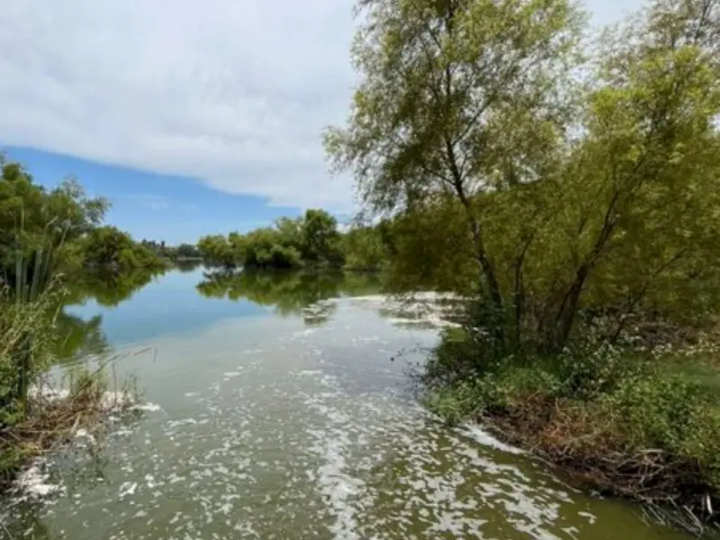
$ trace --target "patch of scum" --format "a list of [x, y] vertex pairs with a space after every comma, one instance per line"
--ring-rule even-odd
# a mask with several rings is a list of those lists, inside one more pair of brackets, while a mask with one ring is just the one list
[[[352, 498], [357, 497], [363, 488], [363, 481], [347, 473], [347, 454], [351, 445], [351, 439], [346, 427], [351, 418], [331, 404], [341, 396], [336, 387], [334, 378], [326, 375], [321, 375], [320, 381], [328, 390], [308, 398], [307, 405], [322, 416], [326, 428], [308, 431], [315, 440], [308, 450], [318, 456], [321, 462], [314, 475], [320, 492], [329, 506], [329, 511], [334, 520], [329, 529], [336, 540], [356, 540], [360, 538], [357, 531], [358, 526], [355, 509], [351, 502]], [[303, 375], [313, 374], [304, 371]]]
[[361, 307], [367, 309], [371, 309], [383, 315], [387, 321], [394, 325], [405, 326], [423, 325], [433, 328], [456, 327], [457, 323], [450, 321], [449, 316], [458, 308], [452, 302], [462, 301], [462, 297], [453, 294], [428, 291], [405, 296], [379, 295], [373, 295], [324, 299], [304, 309], [313, 314], [321, 312], [331, 305], [341, 304]]
[[[556, 538], [548, 530], [557, 519], [561, 503], [570, 501], [563, 492], [544, 486], [530, 485], [530, 480], [515, 466], [497, 464], [482, 455], [466, 431], [458, 432], [458, 437], [427, 429], [425, 414], [418, 408], [410, 411], [377, 396], [365, 396], [366, 402], [344, 405], [334, 377], [322, 376], [321, 383], [329, 389], [311, 398], [307, 402], [327, 419], [327, 429], [313, 431], [317, 441], [310, 450], [323, 458], [314, 475], [318, 488], [328, 503], [329, 513], [334, 519], [329, 528], [336, 540], [380, 537], [405, 538], [417, 533], [429, 537], [446, 534], [456, 537], [482, 538], [482, 527], [488, 523], [482, 516], [487, 509], [502, 508], [497, 517], [506, 519], [516, 530], [525, 532], [533, 538], [550, 540]], [[373, 441], [373, 454], [358, 460], [356, 445]], [[399, 464], [405, 473], [386, 484], [382, 470], [395, 469]]]

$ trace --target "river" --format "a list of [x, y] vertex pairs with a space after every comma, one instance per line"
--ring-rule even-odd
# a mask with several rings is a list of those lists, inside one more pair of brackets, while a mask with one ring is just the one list
[[417, 314], [422, 302], [400, 308], [382, 300], [377, 282], [367, 277], [259, 275], [236, 278], [206, 276], [200, 268], [168, 273], [124, 294], [85, 296], [83, 304], [65, 308], [66, 323], [74, 328], [70, 357], [104, 344], [125, 354], [117, 362], [115, 377], [134, 376], [143, 394], [142, 414], [130, 423], [117, 421], [102, 448], [88, 453], [91, 441], [79, 438], [73, 448], [41, 465], [47, 497], [2, 500], [0, 538], [47, 540], [335, 539], [339, 540], [476, 538], [500, 540], [555, 539], [598, 540], [680, 540], [686, 536], [646, 522], [637, 507], [580, 493], [563, 484], [542, 463], [494, 441], [476, 427], [448, 429], [415, 404], [408, 373], [437, 341], [439, 319], [430, 312]]

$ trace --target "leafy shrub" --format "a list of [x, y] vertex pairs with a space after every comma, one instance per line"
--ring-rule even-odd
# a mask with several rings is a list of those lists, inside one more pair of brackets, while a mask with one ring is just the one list
[[603, 397], [602, 404], [615, 418], [618, 428], [626, 434], [630, 448], [656, 448], [671, 454], [696, 461], [709, 476], [716, 487], [720, 488], [720, 455], [716, 452], [720, 445], [720, 399], [704, 387], [686, 380], [679, 375], [656, 370], [653, 374], [625, 379], [616, 391]]

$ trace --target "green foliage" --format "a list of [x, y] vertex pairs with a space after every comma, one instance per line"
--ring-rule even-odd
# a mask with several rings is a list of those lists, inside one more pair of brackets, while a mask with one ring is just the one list
[[307, 210], [301, 223], [301, 251], [302, 257], [305, 261], [316, 264], [327, 264], [338, 265], [342, 264], [343, 256], [340, 247], [340, 235], [337, 229], [337, 220], [324, 210], [310, 209]]
[[505, 436], [521, 442], [550, 458], [582, 471], [598, 487], [613, 493], [660, 502], [673, 501], [703, 513], [706, 493], [716, 501], [720, 486], [720, 396], [715, 385], [707, 384], [707, 380], [688, 377], [684, 372], [704, 358], [702, 351], [690, 349], [673, 352], [648, 351], [642, 340], [635, 340], [636, 346], [615, 347], [585, 329], [586, 339], [577, 341], [560, 355], [551, 357], [495, 356], [478, 347], [489, 337], [476, 335], [477, 327], [447, 332], [422, 373], [426, 405], [449, 423], [455, 424], [472, 419], [486, 419], [491, 425], [499, 420]]
[[698, 459], [704, 468], [713, 471], [716, 490], [720, 488], [720, 459], [717, 454], [717, 449], [720, 445], [720, 400], [716, 394], [675, 374], [656, 371], [646, 376], [625, 379], [616, 391], [603, 397], [603, 405], [610, 410], [627, 433], [633, 446], [641, 448], [662, 448], [676, 455]]
[[201, 238], [198, 243], [198, 248], [206, 264], [212, 266], [217, 266], [234, 267], [236, 263], [236, 254], [233, 245], [229, 242], [227, 238], [222, 235], [209, 235]]
[[134, 241], [130, 235], [112, 226], [104, 226], [91, 229], [82, 240], [83, 250], [85, 257], [85, 264], [91, 268], [118, 273], [126, 272], [137, 269], [145, 269], [163, 267], [160, 259], [147, 247]]
[[195, 258], [199, 258], [201, 255], [196, 245], [185, 243], [181, 243], [175, 248], [176, 258], [183, 258], [188, 259]]
[[[39, 282], [33, 277], [39, 265], [69, 267], [68, 263], [79, 261], [75, 242], [102, 221], [109, 204], [104, 199], [88, 198], [79, 184], [72, 179], [60, 183], [56, 188], [49, 190], [35, 184], [31, 176], [20, 164], [0, 159], [0, 168], [2, 172], [0, 179], [0, 279], [6, 286], [15, 287], [19, 284]], [[18, 265], [18, 261], [22, 261], [22, 270]]]
[[568, 0], [475, 2], [460, 0], [439, 3], [428, 0], [361, 0], [364, 20], [351, 54], [363, 77], [354, 98], [348, 126], [327, 131], [326, 148], [337, 169], [353, 171], [368, 211], [391, 212], [394, 231], [390, 273], [407, 288], [432, 278], [441, 288], [480, 293], [499, 315], [494, 332], [509, 354], [519, 347], [557, 355], [571, 340], [581, 314], [614, 312], [618, 331], [629, 314], [652, 313], [685, 324], [703, 324], [712, 317], [720, 300], [720, 280], [714, 270], [720, 263], [716, 240], [720, 231], [720, 137], [717, 120], [720, 109], [720, 55], [716, 37], [720, 27], [718, 7], [707, 0], [662, 0], [615, 32], [607, 32], [592, 63], [579, 64], [582, 14]]
[[319, 267], [334, 267], [342, 265], [344, 258], [341, 243], [341, 236], [337, 229], [337, 223], [334, 217], [322, 210], [310, 209], [301, 217], [295, 219], [281, 218], [271, 227], [258, 228], [245, 234], [234, 232], [226, 236], [220, 235], [207, 236], [200, 239], [198, 247], [207, 265], [229, 268], [240, 266], [245, 268], [280, 269], [296, 269], [304, 266]]
[[345, 261], [345, 267], [349, 269], [360, 270], [379, 270], [384, 264], [389, 256], [387, 247], [384, 242], [380, 227], [364, 226], [355, 226], [342, 235], [341, 243]]
[[482, 411], [483, 402], [479, 399], [481, 395], [477, 388], [470, 382], [466, 381], [454, 387], [441, 387], [427, 393], [423, 400], [426, 407], [440, 416], [443, 421], [450, 425], [457, 425], [468, 419], [479, 415]]
[[37, 376], [48, 367], [49, 353], [56, 335], [54, 331], [53, 314], [56, 304], [53, 294], [45, 291], [31, 302], [18, 300], [6, 290], [0, 292], [0, 427], [14, 423], [24, 418], [28, 391]]
[[[63, 303], [69, 300], [64, 286], [70, 273], [76, 281], [87, 269], [109, 271], [118, 280], [124, 280], [132, 270], [156, 271], [162, 268], [159, 259], [146, 247], [138, 245], [125, 233], [113, 227], [99, 226], [109, 205], [104, 199], [89, 198], [75, 180], [68, 180], [51, 189], [36, 185], [28, 172], [19, 164], [0, 159], [0, 336], [0, 428], [24, 420], [28, 413], [28, 397], [30, 389], [49, 366], [51, 358], [70, 358], [84, 351], [99, 352], [106, 344], [99, 328], [100, 320], [89, 321], [81, 333], [82, 322], [61, 312]], [[87, 340], [84, 330], [92, 330], [93, 339]], [[2, 458], [10, 456], [15, 452], [11, 449]]]
[[86, 267], [110, 269], [116, 272], [139, 268], [157, 267], [161, 264], [151, 250], [134, 242], [130, 236], [114, 227], [100, 226], [109, 205], [105, 199], [88, 197], [78, 182], [72, 179], [61, 182], [56, 188], [47, 189], [34, 183], [31, 175], [18, 163], [0, 160], [2, 175], [0, 179], [0, 280], [7, 286], [22, 289], [33, 282], [38, 288], [47, 285], [35, 276], [39, 273], [47, 278], [59, 272], [76, 273]]
[[300, 239], [294, 227], [289, 227], [289, 220], [281, 220], [282, 228], [272, 227], [256, 229], [243, 236], [237, 234], [234, 243], [238, 247], [239, 258], [243, 267], [248, 268], [282, 268], [286, 269], [300, 267], [303, 263], [300, 248]]

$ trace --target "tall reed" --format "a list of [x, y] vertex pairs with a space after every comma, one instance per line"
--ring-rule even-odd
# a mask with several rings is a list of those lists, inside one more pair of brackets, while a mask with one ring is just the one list
[[21, 211], [19, 225], [13, 233], [13, 248], [0, 263], [0, 427], [22, 420], [27, 412], [28, 393], [36, 376], [46, 369], [49, 362], [50, 348], [55, 333], [55, 321], [63, 294], [57, 269], [58, 259], [65, 243], [67, 228], [57, 227], [55, 219], [49, 221], [41, 235], [32, 237], [25, 232], [24, 215]]

